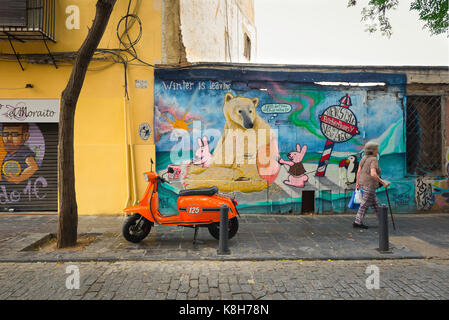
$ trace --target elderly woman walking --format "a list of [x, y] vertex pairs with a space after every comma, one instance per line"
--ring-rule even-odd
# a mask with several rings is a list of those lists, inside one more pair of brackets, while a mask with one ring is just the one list
[[359, 165], [356, 178], [356, 188], [358, 189], [362, 188], [363, 192], [363, 197], [353, 225], [354, 228], [368, 229], [368, 227], [363, 224], [363, 219], [369, 207], [372, 207], [377, 216], [379, 207], [378, 200], [375, 191], [380, 184], [386, 187], [390, 184], [380, 178], [381, 171], [376, 157], [379, 150], [379, 145], [374, 142], [369, 142], [365, 144], [364, 149], [365, 154]]

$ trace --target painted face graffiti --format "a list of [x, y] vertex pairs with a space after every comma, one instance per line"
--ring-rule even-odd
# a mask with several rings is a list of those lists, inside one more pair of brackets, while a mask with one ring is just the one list
[[3, 127], [2, 134], [3, 144], [6, 151], [11, 154], [15, 153], [25, 142], [29, 138], [28, 125], [26, 124], [13, 124], [15, 125], [4, 124]]
[[[38, 125], [34, 123], [2, 123], [0, 126], [0, 132], [1, 136], [0, 143], [0, 178], [0, 204], [7, 208], [20, 210], [25, 209], [27, 203], [36, 203], [42, 200], [48, 202], [47, 195], [48, 179], [54, 182], [56, 171], [49, 170], [49, 162], [44, 163], [45, 149], [45, 140], [42, 132]], [[39, 170], [42, 165], [45, 167], [45, 177], [39, 174]]]
[[35, 154], [25, 143], [28, 139], [30, 135], [28, 129], [28, 124], [3, 124], [2, 131], [2, 140], [4, 148], [7, 153], [3, 160], [1, 167], [2, 180], [5, 180], [11, 183], [18, 184], [28, 179], [39, 169], [35, 159]]

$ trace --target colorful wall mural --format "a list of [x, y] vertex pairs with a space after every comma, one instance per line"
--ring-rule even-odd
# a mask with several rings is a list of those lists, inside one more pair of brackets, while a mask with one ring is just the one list
[[[313, 192], [315, 201], [313, 210], [318, 213], [326, 211], [345, 212], [355, 184], [355, 176], [362, 154], [364, 143], [372, 139], [380, 144], [379, 158], [383, 178], [392, 182], [388, 192], [395, 212], [408, 212], [420, 209], [435, 198], [429, 199], [426, 193], [418, 199], [415, 190], [421, 190], [416, 178], [406, 176], [406, 152], [404, 118], [406, 75], [369, 73], [342, 74], [269, 71], [206, 69], [184, 70], [155, 70], [155, 119], [156, 169], [159, 174], [164, 174], [170, 166], [176, 171], [168, 176], [172, 183], [161, 185], [159, 196], [161, 213], [176, 213], [176, 199], [178, 190], [217, 186], [220, 192], [236, 197], [240, 212], [259, 213], [301, 213], [303, 191]], [[385, 86], [339, 86], [322, 85], [323, 81], [360, 83], [383, 82]], [[386, 203], [385, 189], [376, 190], [380, 201]]]
[[[1, 166], [0, 185], [0, 211], [53, 211], [57, 209], [57, 141], [57, 124], [29, 123], [0, 123], [0, 162]], [[48, 140], [54, 140], [52, 145], [47, 144]]]

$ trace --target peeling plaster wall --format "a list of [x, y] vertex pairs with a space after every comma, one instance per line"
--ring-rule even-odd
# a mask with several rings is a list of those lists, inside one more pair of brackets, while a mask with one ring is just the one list
[[164, 0], [162, 7], [162, 50], [161, 55], [163, 64], [183, 64], [187, 62], [186, 55], [186, 50], [182, 39], [180, 13], [180, 0]]
[[251, 40], [251, 60], [253, 61], [256, 55], [256, 30], [254, 22], [254, 8], [252, 0], [219, 0], [215, 1], [205, 0], [180, 0], [180, 14], [182, 40], [186, 49], [186, 57], [188, 62], [197, 62], [201, 61], [214, 62], [250, 62], [244, 56], [244, 45], [245, 33]]

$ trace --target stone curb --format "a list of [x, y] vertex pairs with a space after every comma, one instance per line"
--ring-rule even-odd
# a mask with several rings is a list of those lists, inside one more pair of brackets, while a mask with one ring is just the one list
[[[387, 254], [377, 252], [377, 229], [374, 225], [368, 234], [360, 233], [349, 226], [352, 219], [349, 215], [311, 217], [250, 215], [245, 216], [238, 236], [230, 242], [231, 256], [217, 256], [218, 242], [205, 232], [198, 247], [194, 247], [191, 242], [192, 233], [175, 228], [169, 229], [161, 228], [151, 234], [149, 239], [137, 245], [126, 242], [120, 235], [121, 217], [112, 217], [92, 216], [79, 218], [82, 225], [78, 234], [96, 234], [99, 238], [82, 251], [62, 252], [26, 251], [37, 247], [53, 232], [54, 227], [48, 224], [48, 218], [40, 217], [22, 217], [12, 216], [5, 220], [3, 227], [4, 237], [0, 239], [0, 263], [29, 262], [80, 262], [101, 261], [105, 262], [126, 261], [258, 261], [281, 260], [374, 260], [439, 258], [439, 251], [433, 256], [422, 250], [416, 249], [407, 242], [399, 243], [392, 241], [394, 237], [402, 238], [416, 236], [420, 243], [432, 242], [435, 250], [447, 250], [448, 242], [445, 231], [449, 224], [449, 214], [434, 214], [406, 217], [398, 216], [396, 224], [403, 228], [390, 233], [390, 246], [394, 252]], [[374, 222], [372, 216], [367, 223]]]

